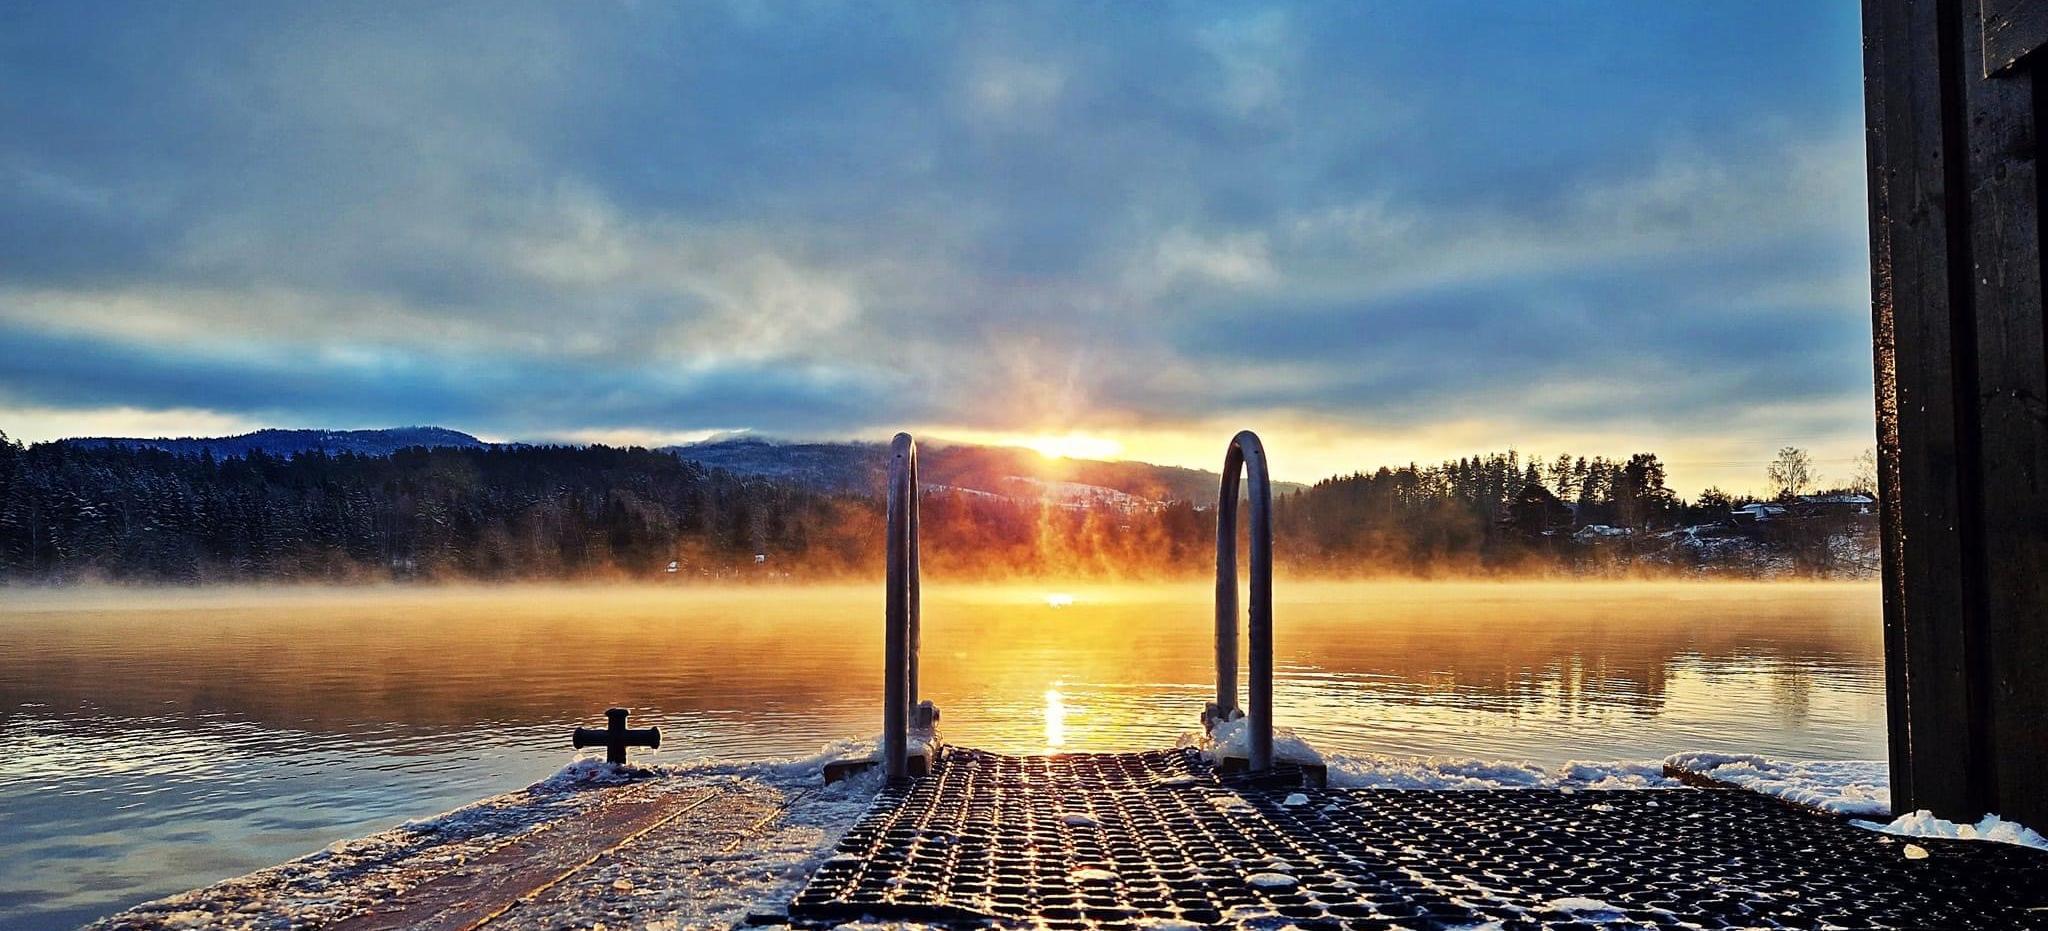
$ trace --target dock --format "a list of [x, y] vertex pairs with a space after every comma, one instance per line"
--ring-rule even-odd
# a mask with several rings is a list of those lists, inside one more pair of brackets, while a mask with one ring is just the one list
[[[1144, 752], [1015, 756], [945, 745], [937, 706], [921, 698], [916, 445], [899, 434], [890, 471], [883, 720], [878, 746], [823, 763], [799, 785], [731, 774], [672, 778], [625, 764], [629, 748], [662, 744], [659, 730], [627, 728], [627, 709], [609, 710], [607, 728], [575, 730], [575, 746], [605, 746], [608, 761], [575, 763], [604, 779], [588, 787], [551, 780], [514, 797], [136, 909], [99, 923], [107, 931], [156, 931], [170, 927], [491, 928], [778, 926], [807, 931], [848, 924], [1087, 931], [1229, 928], [1382, 931], [1405, 929], [1781, 928], [2048, 929], [2048, 850], [1995, 842], [1898, 837], [1752, 791], [1671, 781], [1667, 787], [1448, 789], [1330, 787], [1321, 757], [1274, 725], [1270, 497], [1263, 447], [1248, 431], [1231, 441], [1217, 507], [1216, 695], [1199, 713], [1200, 745]], [[1249, 474], [1248, 702], [1239, 709], [1237, 526], [1240, 468]]]
[[1892, 837], [1746, 791], [1728, 789], [1496, 790], [1329, 789], [1306, 786], [1283, 766], [1264, 776], [1220, 774], [1193, 748], [1145, 753], [1022, 757], [953, 749], [927, 777], [890, 786], [789, 905], [791, 923], [820, 927], [856, 920], [1073, 929], [1289, 926], [1306, 929], [1849, 928], [2048, 928], [2048, 853], [2010, 845]]
[[[890, 783], [777, 919], [808, 928], [854, 921], [1088, 929], [1245, 927], [1355, 929], [1448, 928], [2048, 928], [2048, 851], [1973, 841], [1905, 840], [1754, 793], [1727, 788], [1438, 790], [1327, 788], [1319, 759], [1277, 745], [1273, 696], [1272, 539], [1267, 457], [1259, 437], [1246, 430], [1227, 449], [1216, 507], [1215, 699], [1199, 715], [1209, 746], [1140, 753], [1011, 756], [942, 746], [937, 710], [918, 696], [919, 609], [916, 445], [906, 433], [896, 436], [889, 480], [885, 693], [880, 760]], [[1239, 708], [1238, 512], [1248, 504], [1247, 702]]]

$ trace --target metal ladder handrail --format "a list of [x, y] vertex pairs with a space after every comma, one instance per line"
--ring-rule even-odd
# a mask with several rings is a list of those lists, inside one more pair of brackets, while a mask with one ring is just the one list
[[1217, 686], [1216, 699], [1203, 717], [1206, 728], [1237, 718], [1237, 623], [1238, 617], [1236, 535], [1241, 470], [1250, 476], [1250, 600], [1248, 616], [1250, 660], [1247, 726], [1249, 731], [1248, 768], [1255, 773], [1271, 769], [1273, 753], [1272, 676], [1272, 578], [1271, 482], [1265, 451], [1257, 434], [1245, 429], [1232, 438], [1226, 454], [1219, 491], [1217, 514], [1215, 621]]
[[909, 734], [912, 712], [919, 702], [919, 656], [921, 633], [919, 566], [918, 470], [915, 440], [907, 433], [898, 433], [892, 441], [888, 483], [886, 532], [887, 562], [885, 613], [885, 699], [882, 753], [888, 777], [892, 780], [909, 776]]

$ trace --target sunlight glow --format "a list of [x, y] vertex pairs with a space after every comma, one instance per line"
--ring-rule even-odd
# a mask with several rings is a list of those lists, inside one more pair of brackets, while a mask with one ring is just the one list
[[1064, 608], [1072, 605], [1075, 600], [1073, 595], [1067, 593], [1055, 592], [1044, 594], [1044, 600], [1047, 606], [1055, 609]]
[[1120, 456], [1124, 448], [1121, 442], [1107, 437], [1070, 432], [1064, 434], [1027, 436], [1016, 438], [1015, 445], [1031, 449], [1048, 458], [1061, 458], [1103, 460], [1115, 459]]

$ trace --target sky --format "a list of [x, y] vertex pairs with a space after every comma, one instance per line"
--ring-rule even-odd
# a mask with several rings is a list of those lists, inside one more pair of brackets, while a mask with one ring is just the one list
[[1237, 428], [1261, 432], [1277, 476], [1294, 480], [1509, 448], [1539, 455], [1660, 453], [1679, 492], [1756, 489], [1780, 445], [1811, 448], [1823, 478], [1845, 478], [1873, 435], [1858, 11], [1855, 3], [751, 3], [8, 4], [0, 16], [0, 430], [25, 442], [80, 435], [218, 435], [266, 426], [350, 428], [435, 424], [503, 440], [668, 444], [736, 430], [786, 438], [947, 438], [1214, 468]]

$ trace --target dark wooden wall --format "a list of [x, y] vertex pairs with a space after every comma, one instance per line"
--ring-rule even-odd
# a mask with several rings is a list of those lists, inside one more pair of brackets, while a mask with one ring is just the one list
[[2048, 0], [1866, 0], [1863, 5], [1882, 517], [1891, 768], [1895, 810], [1927, 808], [1953, 820], [1993, 812], [2037, 826], [2048, 825], [2048, 333], [2043, 314], [2043, 187], [2037, 164], [2037, 137], [2048, 125], [2048, 25]]

